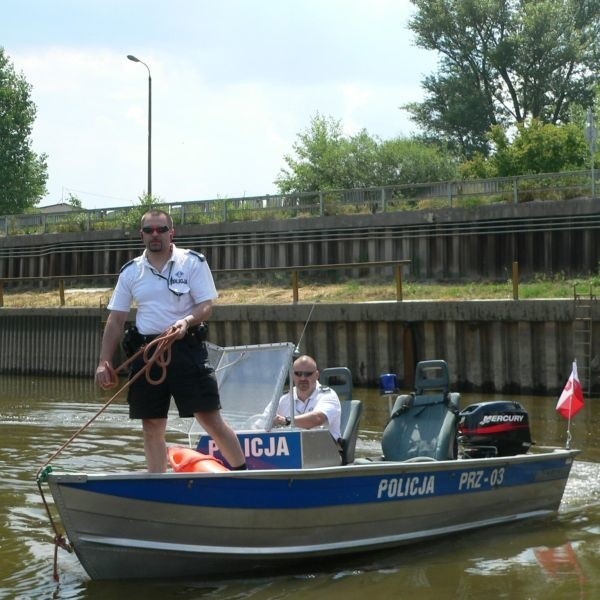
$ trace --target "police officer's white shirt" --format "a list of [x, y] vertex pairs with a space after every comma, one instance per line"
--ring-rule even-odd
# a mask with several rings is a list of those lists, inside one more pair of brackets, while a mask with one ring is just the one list
[[165, 331], [179, 319], [189, 315], [194, 306], [205, 301], [217, 299], [218, 295], [209, 266], [202, 255], [187, 249], [179, 249], [172, 243], [172, 255], [159, 273], [147, 260], [147, 251], [126, 264], [122, 269], [108, 306], [108, 310], [129, 311], [134, 303], [137, 307], [136, 326], [143, 335], [159, 334]]
[[[316, 388], [305, 402], [298, 398], [296, 387], [293, 390], [293, 400], [295, 408], [294, 414], [297, 416], [307, 413], [314, 412], [321, 412], [325, 414], [327, 418], [329, 431], [336, 441], [341, 437], [340, 429], [341, 427], [341, 405], [337, 394], [333, 389], [317, 384]], [[285, 417], [291, 418], [290, 401], [290, 394], [286, 393], [280, 398], [277, 413]]]

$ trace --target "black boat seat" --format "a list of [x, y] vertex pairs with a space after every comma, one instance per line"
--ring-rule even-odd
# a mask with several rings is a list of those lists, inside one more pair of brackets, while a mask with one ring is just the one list
[[456, 437], [457, 417], [460, 407], [460, 394], [449, 392], [448, 366], [444, 361], [421, 361], [416, 366], [415, 383], [415, 393], [408, 395], [399, 395], [394, 404], [390, 420], [383, 433], [382, 442], [383, 459], [397, 461], [427, 459], [441, 460], [454, 459], [456, 455]]

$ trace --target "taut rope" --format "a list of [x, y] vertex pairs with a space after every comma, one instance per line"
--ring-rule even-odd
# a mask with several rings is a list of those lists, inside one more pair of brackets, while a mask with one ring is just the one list
[[[104, 412], [117, 397], [135, 381], [144, 374], [149, 383], [157, 385], [165, 380], [167, 373], [166, 369], [171, 359], [171, 347], [180, 334], [178, 329], [171, 328], [143, 346], [133, 355], [114, 370], [108, 365], [111, 372], [112, 383], [110, 387], [115, 388], [118, 384], [117, 373], [124, 370], [137, 358], [141, 355], [144, 361], [144, 366], [123, 385], [102, 407], [55, 452], [47, 459], [37, 472], [36, 477], [38, 487], [45, 509], [54, 532], [54, 569], [53, 574], [55, 582], [59, 580], [57, 562], [57, 551], [59, 546], [69, 552], [73, 552], [73, 548], [59, 530], [53, 518], [41, 485], [47, 480], [47, 476], [53, 470], [48, 464], [60, 454], [86, 429]], [[158, 379], [152, 379], [150, 372], [151, 368], [155, 364], [162, 370]]]

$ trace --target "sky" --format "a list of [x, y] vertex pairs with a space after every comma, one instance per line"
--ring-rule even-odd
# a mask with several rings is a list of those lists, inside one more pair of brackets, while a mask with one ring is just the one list
[[293, 146], [317, 114], [340, 121], [347, 136], [363, 129], [382, 140], [409, 136], [417, 130], [401, 106], [408, 102], [422, 100], [421, 80], [437, 68], [437, 54], [417, 48], [407, 24], [415, 8], [408, 0], [2, 0], [0, 43], [16, 70], [32, 85], [31, 98], [38, 110], [31, 137], [33, 151], [48, 155], [48, 192], [38, 206], [57, 204], [75, 195], [87, 209], [135, 205], [147, 190], [148, 146], [148, 68], [125, 58], [132, 53], [148, 66], [152, 83], [152, 193], [165, 202], [256, 196], [277, 193], [275, 181], [286, 166], [284, 157], [293, 153]]

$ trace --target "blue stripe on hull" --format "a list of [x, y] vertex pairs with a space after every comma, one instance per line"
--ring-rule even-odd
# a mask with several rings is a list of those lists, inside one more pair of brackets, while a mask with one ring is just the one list
[[386, 473], [341, 475], [330, 472], [307, 476], [306, 471], [284, 477], [276, 476], [254, 477], [250, 476], [178, 477], [118, 479], [91, 478], [83, 482], [64, 481], [60, 485], [105, 495], [145, 501], [180, 505], [246, 509], [276, 509], [315, 508], [339, 505], [356, 505], [365, 503], [384, 502], [467, 494], [567, 478], [572, 459], [562, 457], [553, 460], [514, 462], [497, 462], [492, 466], [479, 466], [440, 470], [404, 471], [400, 465], [397, 472], [391, 470]]

